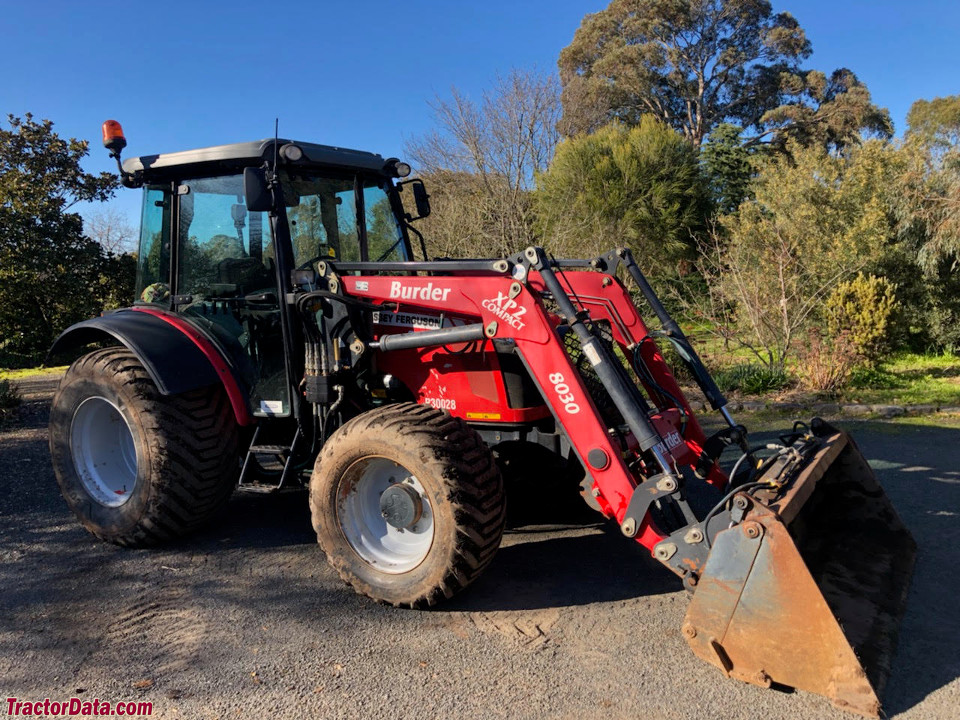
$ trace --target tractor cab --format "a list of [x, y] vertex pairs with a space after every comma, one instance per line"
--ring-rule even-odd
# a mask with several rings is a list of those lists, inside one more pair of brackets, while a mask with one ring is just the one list
[[[291, 391], [297, 353], [284, 351], [297, 346], [295, 323], [285, 322], [282, 300], [297, 289], [312, 289], [313, 267], [320, 260], [389, 262], [413, 259], [397, 179], [409, 166], [374, 154], [314, 144], [268, 139], [262, 141], [128, 159], [121, 166], [124, 184], [144, 187], [135, 303], [177, 313], [217, 340], [245, 385], [253, 416], [288, 416], [293, 412]], [[260, 187], [260, 196], [248, 206], [243, 171], [255, 168], [254, 176], [271, 177], [271, 187]]]

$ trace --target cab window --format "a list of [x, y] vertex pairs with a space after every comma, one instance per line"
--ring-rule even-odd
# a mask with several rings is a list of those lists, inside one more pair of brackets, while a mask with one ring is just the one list
[[403, 261], [408, 259], [401, 229], [396, 220], [388, 196], [381, 184], [364, 187], [364, 203], [367, 235], [368, 259], [375, 262]]
[[255, 291], [275, 286], [272, 245], [264, 241], [269, 239], [265, 213], [247, 213], [243, 195], [242, 176], [228, 176], [192, 180], [180, 187], [179, 222], [178, 295], [191, 295], [194, 301], [224, 298], [238, 298]]
[[284, 196], [288, 206], [287, 215], [296, 267], [304, 267], [318, 260], [335, 259], [346, 261], [360, 261], [360, 247], [353, 179], [309, 178], [291, 179], [284, 183]]
[[[348, 262], [365, 261], [408, 261], [402, 231], [394, 215], [383, 179], [326, 178], [308, 177], [287, 177], [284, 182], [284, 193], [296, 266], [305, 268], [318, 260], [331, 259]], [[359, 185], [362, 191], [359, 197], [356, 191]]]
[[170, 296], [169, 288], [170, 258], [170, 213], [171, 207], [169, 186], [149, 186], [144, 189], [137, 269], [136, 289], [137, 301], [169, 306]]

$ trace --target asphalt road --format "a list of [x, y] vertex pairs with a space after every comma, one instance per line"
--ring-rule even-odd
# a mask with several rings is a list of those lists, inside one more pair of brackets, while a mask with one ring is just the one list
[[[27, 397], [19, 426], [0, 431], [0, 698], [150, 701], [158, 718], [643, 718], [650, 720], [673, 718], [853, 718], [816, 695], [767, 691], [729, 680], [691, 655], [679, 631], [688, 599], [677, 581], [611, 528], [588, 523], [527, 527], [509, 532], [491, 568], [466, 594], [440, 609], [422, 612], [387, 609], [358, 596], [339, 582], [315, 544], [304, 496], [234, 496], [226, 518], [202, 534], [162, 550], [125, 550], [99, 542], [79, 527], [60, 498], [50, 466], [46, 440], [47, 405], [55, 380], [23, 381]], [[891, 718], [957, 719], [960, 706], [960, 578], [956, 571], [960, 540], [960, 430], [858, 422], [850, 427], [919, 545], [918, 564], [885, 705]]]

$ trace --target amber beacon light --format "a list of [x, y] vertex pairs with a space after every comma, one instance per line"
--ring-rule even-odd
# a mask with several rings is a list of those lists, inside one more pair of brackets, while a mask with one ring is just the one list
[[103, 145], [114, 154], [119, 155], [120, 151], [125, 147], [127, 143], [120, 123], [114, 120], [107, 120], [102, 125], [102, 129]]

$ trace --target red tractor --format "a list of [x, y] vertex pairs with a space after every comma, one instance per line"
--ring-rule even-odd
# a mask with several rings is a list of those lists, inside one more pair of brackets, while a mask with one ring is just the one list
[[[850, 437], [821, 420], [796, 425], [778, 444], [755, 448], [683, 332], [655, 295], [629, 250], [618, 249], [588, 260], [556, 260], [536, 246], [496, 259], [430, 260], [413, 221], [430, 213], [427, 191], [405, 163], [374, 154], [300, 142], [269, 140], [119, 160], [125, 141], [118, 124], [108, 120], [103, 133], [126, 186], [144, 189], [135, 305], [73, 326], [56, 340], [52, 353], [98, 343], [101, 347], [75, 361], [61, 381], [51, 412], [50, 443], [57, 480], [70, 507], [93, 535], [121, 545], [146, 546], [178, 537], [200, 526], [224, 507], [235, 486], [271, 490], [308, 482], [313, 525], [331, 566], [360, 593], [396, 606], [428, 607], [468, 586], [494, 558], [506, 522], [501, 456], [549, 457], [580, 471], [586, 501], [678, 577], [693, 596], [683, 631], [694, 651], [728, 675], [751, 683], [797, 687], [827, 695], [852, 710], [876, 717], [911, 574], [916, 547]], [[726, 427], [708, 438], [660, 352], [670, 344]], [[720, 453], [733, 445], [741, 457], [729, 475], [720, 468]], [[660, 324], [655, 330], [640, 315], [631, 292], [647, 303]], [[700, 510], [691, 501], [691, 491], [710, 498]], [[423, 259], [414, 260], [413, 235]]]

